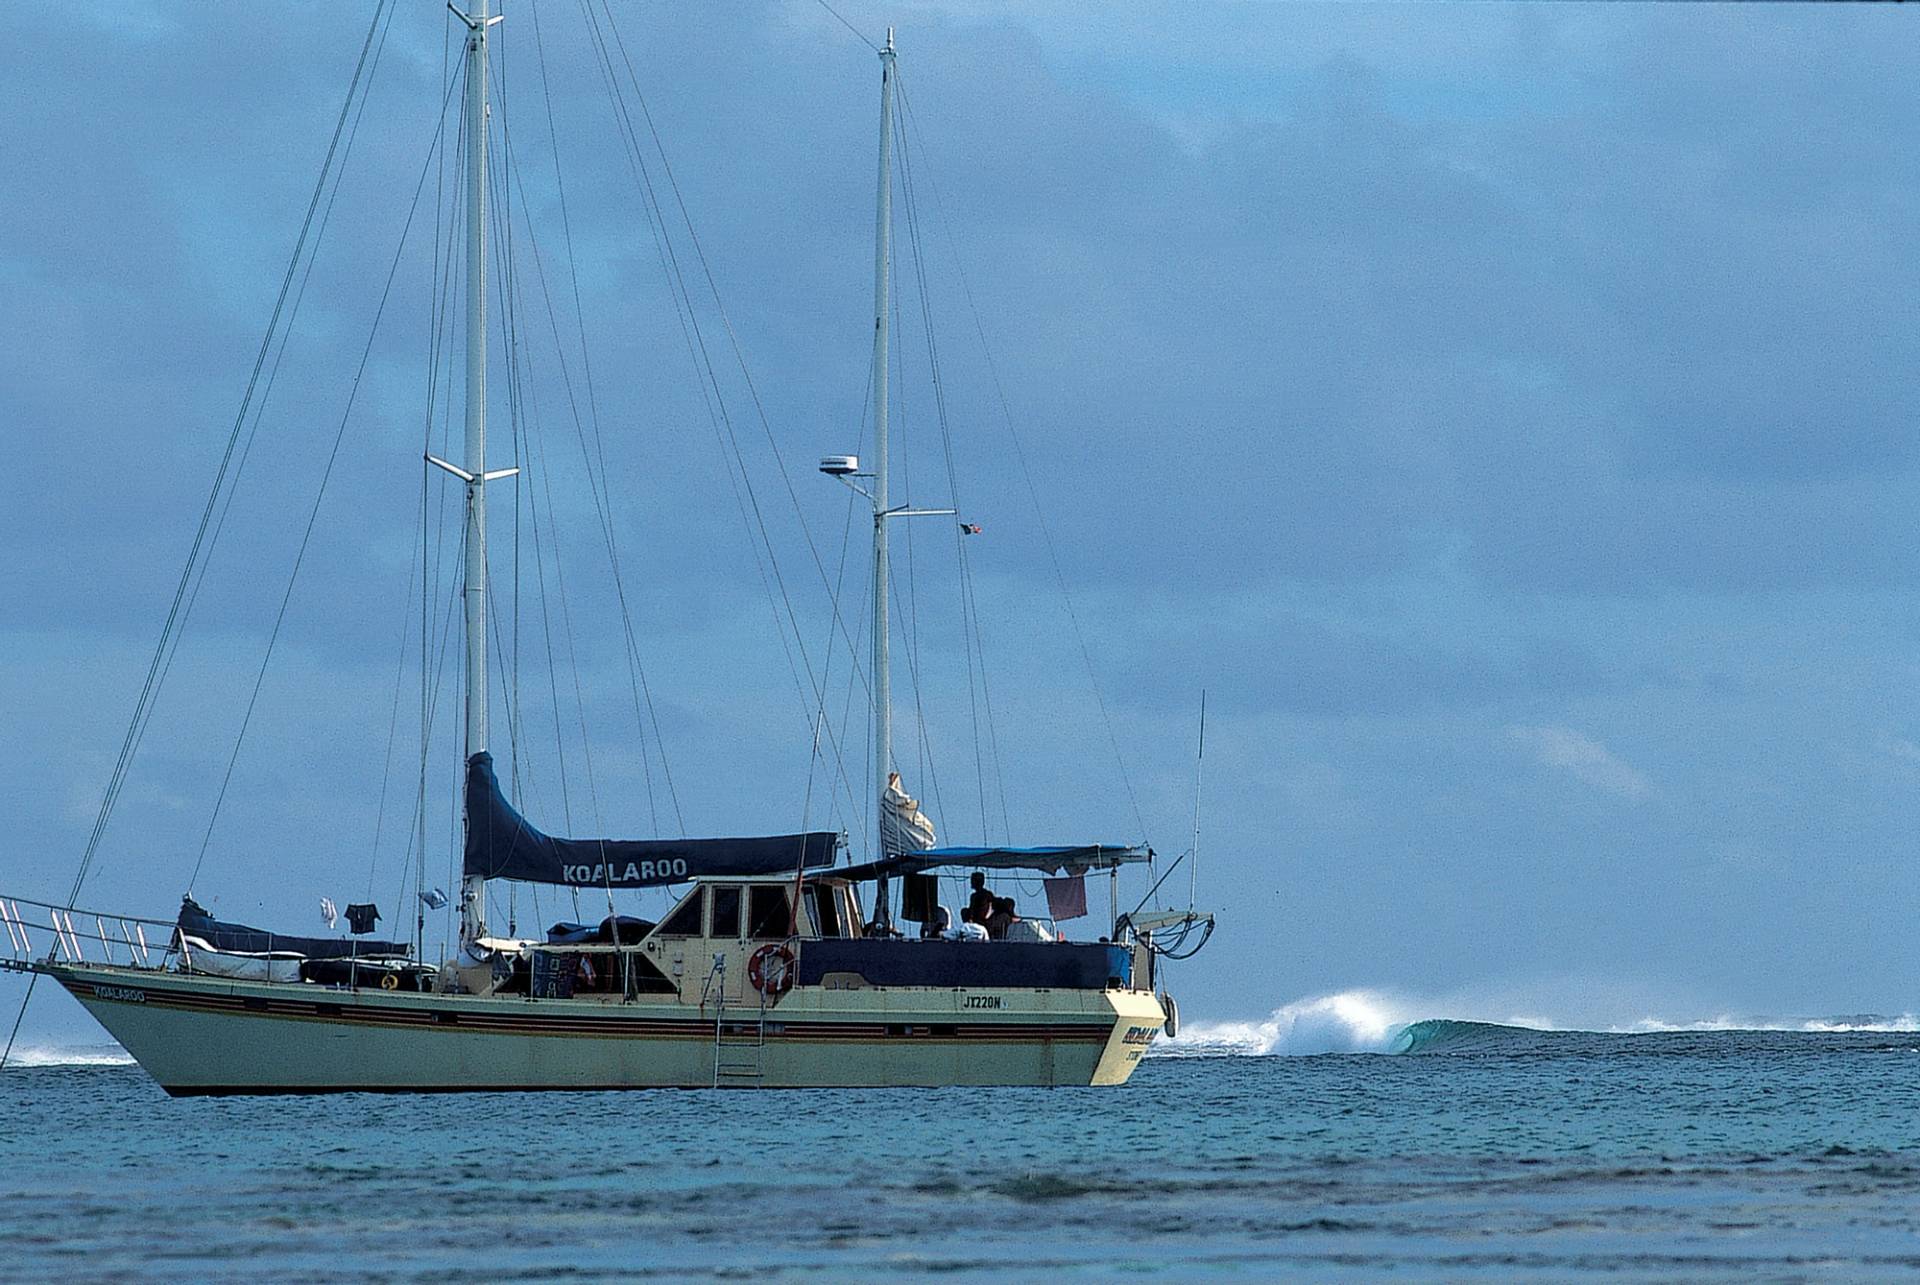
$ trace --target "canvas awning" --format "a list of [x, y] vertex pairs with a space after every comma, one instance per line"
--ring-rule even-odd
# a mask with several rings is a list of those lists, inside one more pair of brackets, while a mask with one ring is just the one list
[[855, 880], [869, 880], [950, 867], [1029, 870], [1048, 874], [1079, 873], [1150, 861], [1154, 852], [1144, 845], [1112, 845], [1093, 844], [1028, 847], [941, 847], [836, 870], [835, 875]]

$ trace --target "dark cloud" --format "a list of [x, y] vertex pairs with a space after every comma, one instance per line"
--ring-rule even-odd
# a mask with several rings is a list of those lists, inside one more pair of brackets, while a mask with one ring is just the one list
[[[1919, 57], [1886, 15], [1784, 8], [1220, 6], [1211, 23], [926, 5], [901, 32], [919, 229], [976, 568], [1012, 821], [1021, 832], [1147, 832], [1169, 849], [1189, 828], [1192, 700], [1205, 685], [1219, 701], [1213, 872], [1273, 900], [1222, 937], [1209, 1001], [1258, 1010], [1272, 940], [1288, 941], [1285, 989], [1639, 961], [1758, 1005], [1898, 1003], [1915, 978], [1862, 961], [1899, 954], [1897, 916], [1851, 929], [1855, 954], [1769, 963], [1738, 951], [1756, 921], [1802, 901], [1827, 928], [1888, 880], [1857, 855], [1907, 845], [1912, 702], [1914, 465], [1909, 91]], [[594, 357], [589, 399], [528, 7], [501, 29], [516, 170], [536, 231], [515, 225], [526, 497], [553, 487], [548, 619], [536, 620], [531, 519], [521, 527], [525, 788], [546, 816], [561, 807], [545, 743], [565, 742], [582, 818], [585, 762], [569, 690], [555, 732], [542, 638], [564, 571], [604, 821], [637, 833], [654, 823], [616, 612], [583, 459], [606, 445], [608, 511], [689, 827], [787, 823], [807, 802], [806, 719], [729, 474], [737, 437], [815, 668], [836, 631], [802, 518], [831, 580], [847, 533], [845, 499], [808, 464], [861, 438], [869, 337], [876, 60], [812, 5], [621, 11], [621, 29], [675, 171], [649, 168], [717, 375], [718, 423], [588, 39], [572, 13], [540, 13], [582, 310]], [[233, 414], [361, 35], [342, 13], [210, 6], [125, 13], [23, 12], [0, 83], [8, 343], [0, 355], [7, 466], [0, 525], [8, 758], [37, 851], [75, 850]], [[447, 46], [442, 14], [400, 9], [289, 347], [114, 845], [108, 891], [172, 896], [161, 867], [197, 843], [428, 148]], [[436, 180], [430, 177], [258, 717], [209, 861], [236, 885], [265, 847], [342, 815], [372, 840], [419, 501]], [[915, 532], [928, 762], [950, 832], [981, 827], [966, 665], [949, 530]], [[916, 498], [946, 498], [909, 229], [902, 217], [899, 418]], [[977, 301], [1020, 438], [1008, 439], [966, 294]], [[1078, 612], [1061, 607], [1023, 456]], [[497, 507], [497, 579], [512, 580], [511, 493]], [[858, 716], [846, 736], [847, 776], [866, 776]], [[1091, 700], [1076, 618], [1114, 721]], [[858, 523], [844, 611], [861, 611]], [[1114, 766], [1108, 737], [1121, 741], [1143, 822]], [[706, 262], [676, 221], [684, 198]]]

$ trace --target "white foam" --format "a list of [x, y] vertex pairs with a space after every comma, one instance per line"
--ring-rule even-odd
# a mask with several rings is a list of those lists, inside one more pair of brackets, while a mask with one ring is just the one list
[[1608, 1033], [1636, 1034], [1672, 1032], [1761, 1031], [1804, 1033], [1920, 1033], [1920, 1017], [1911, 1014], [1888, 1016], [1866, 1014], [1807, 1019], [1785, 1019], [1762, 1017], [1742, 1017], [1724, 1014], [1710, 1019], [1674, 1022], [1648, 1017], [1627, 1025], [1608, 1028]]
[[133, 1065], [134, 1059], [119, 1046], [110, 1044], [95, 1045], [16, 1047], [8, 1059], [8, 1066], [29, 1067], [76, 1067]]

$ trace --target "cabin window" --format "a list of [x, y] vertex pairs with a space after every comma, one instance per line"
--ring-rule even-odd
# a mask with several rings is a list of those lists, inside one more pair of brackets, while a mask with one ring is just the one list
[[702, 888], [696, 890], [662, 922], [657, 933], [662, 936], [701, 936], [702, 915], [706, 890]]
[[741, 904], [741, 888], [737, 886], [723, 886], [712, 889], [712, 925], [710, 936], [717, 938], [738, 937], [740, 930]]
[[756, 939], [780, 939], [788, 936], [791, 920], [791, 911], [788, 890], [785, 886], [762, 886], [751, 888], [749, 924], [749, 936]]
[[821, 938], [836, 938], [844, 935], [841, 919], [837, 889], [831, 886], [815, 884], [808, 887], [815, 931]]

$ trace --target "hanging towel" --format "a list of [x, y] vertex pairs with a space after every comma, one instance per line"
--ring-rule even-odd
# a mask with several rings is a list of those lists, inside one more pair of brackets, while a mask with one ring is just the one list
[[345, 914], [349, 924], [350, 931], [354, 934], [365, 934], [374, 931], [375, 923], [382, 917], [374, 904], [349, 904], [345, 909]]
[[939, 908], [938, 897], [938, 881], [935, 875], [922, 873], [902, 875], [902, 906], [900, 917], [904, 920], [915, 922], [924, 922], [936, 919]]
[[338, 917], [338, 911], [336, 905], [329, 898], [323, 897], [320, 901], [320, 913], [327, 928], [331, 929], [335, 927]]
[[1048, 878], [1043, 881], [1051, 918], [1057, 921], [1087, 916], [1088, 912], [1085, 879], [1084, 874], [1060, 878]]

